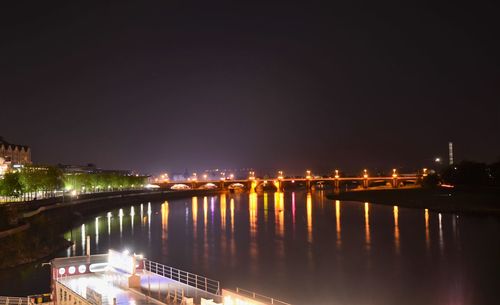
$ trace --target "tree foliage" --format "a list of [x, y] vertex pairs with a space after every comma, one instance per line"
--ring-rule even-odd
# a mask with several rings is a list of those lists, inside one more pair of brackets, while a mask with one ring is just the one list
[[146, 183], [146, 177], [142, 176], [125, 175], [114, 173], [76, 173], [72, 174], [66, 174], [64, 177], [65, 190], [70, 190], [107, 190], [122, 189], [134, 187], [140, 187]]
[[0, 181], [0, 196], [11, 197], [19, 197], [28, 195], [28, 199], [38, 194], [43, 193], [45, 197], [53, 195], [55, 191], [60, 191], [64, 189], [66, 191], [74, 190], [78, 192], [92, 192], [134, 188], [143, 186], [146, 182], [146, 176], [127, 175], [116, 172], [88, 173], [63, 173], [59, 168], [51, 166], [38, 166], [28, 165], [17, 172], [7, 173]]
[[491, 167], [484, 163], [475, 162], [471, 161], [464, 161], [458, 164], [450, 166], [443, 170], [442, 177], [443, 181], [455, 185], [485, 186], [493, 184], [494, 178], [491, 173]]
[[16, 172], [17, 173], [6, 173], [3, 178], [4, 179], [0, 179], [0, 194], [1, 196], [12, 197], [18, 197], [22, 195], [24, 191], [23, 185], [20, 182], [20, 174]]

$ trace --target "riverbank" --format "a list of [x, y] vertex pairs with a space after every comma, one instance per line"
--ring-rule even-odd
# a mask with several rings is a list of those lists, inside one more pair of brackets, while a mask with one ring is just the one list
[[87, 198], [79, 200], [74, 200], [70, 202], [59, 202], [39, 208], [27, 214], [25, 220], [29, 225], [28, 229], [0, 239], [0, 269], [12, 268], [21, 265], [38, 261], [50, 257], [59, 251], [71, 245], [66, 240], [61, 237], [62, 233], [73, 226], [74, 222], [88, 215], [110, 209], [124, 206], [142, 201], [152, 201], [165, 200], [177, 198], [188, 198], [194, 196], [218, 195], [221, 191], [215, 190], [198, 190], [176, 191], [158, 190], [160, 191], [149, 191], [140, 193], [136, 192], [132, 193], [116, 194], [109, 196], [100, 196], [93, 198]]
[[496, 188], [456, 188], [452, 189], [442, 188], [418, 188], [414, 189], [398, 189], [368, 190], [345, 192], [338, 194], [327, 194], [327, 199], [335, 200], [367, 202], [386, 205], [395, 205], [409, 208], [428, 209], [432, 211], [446, 213], [469, 214], [488, 216], [500, 216], [500, 189]]

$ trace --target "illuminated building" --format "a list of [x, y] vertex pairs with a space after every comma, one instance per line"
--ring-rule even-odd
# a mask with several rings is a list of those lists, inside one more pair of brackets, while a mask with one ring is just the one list
[[6, 163], [10, 163], [11, 165], [18, 164], [31, 164], [31, 150], [29, 146], [22, 145], [12, 144], [4, 140], [3, 137], [0, 137], [0, 157], [3, 158]]

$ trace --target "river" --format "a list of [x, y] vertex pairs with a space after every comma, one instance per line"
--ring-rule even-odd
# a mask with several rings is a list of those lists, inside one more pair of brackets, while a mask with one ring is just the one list
[[[296, 304], [332, 304], [336, 305], [371, 304], [377, 305], [424, 304], [429, 305], [440, 304], [498, 304], [500, 261], [500, 221], [496, 218], [462, 216], [429, 212], [425, 210], [403, 208], [355, 202], [343, 202], [327, 200], [322, 192], [298, 192], [252, 194], [244, 193], [170, 200], [163, 202], [138, 202], [132, 206], [106, 211], [87, 219], [63, 235], [75, 242], [74, 246], [62, 252], [61, 256], [85, 254], [86, 236], [90, 236], [91, 253], [104, 253], [110, 248], [122, 250], [127, 249], [159, 262], [221, 281], [222, 287], [231, 288], [240, 287]], [[0, 295], [22, 295], [49, 291], [49, 270], [38, 263], [4, 271], [0, 276]]]

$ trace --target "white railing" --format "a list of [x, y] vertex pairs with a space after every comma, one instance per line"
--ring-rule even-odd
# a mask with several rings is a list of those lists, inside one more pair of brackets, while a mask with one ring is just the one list
[[210, 279], [196, 274], [174, 268], [148, 260], [144, 260], [144, 269], [160, 276], [168, 278], [178, 282], [203, 291], [216, 295], [221, 295], [220, 290], [220, 282], [215, 280]]
[[287, 305], [292, 305], [289, 303], [287, 303], [273, 298], [258, 294], [254, 292], [239, 288], [236, 288], [236, 292], [242, 296], [243, 296], [255, 299], [256, 301], [260, 301], [265, 302], [270, 304]]
[[0, 296], [0, 305], [28, 305], [29, 302], [28, 297], [12, 297]]
[[[55, 292], [56, 300], [53, 302], [60, 305], [76, 305], [74, 304], [83, 305], [93, 305], [92, 303], [81, 295], [72, 289], [61, 283], [58, 279], [55, 283]], [[71, 297], [71, 296], [73, 296], [73, 301]]]

